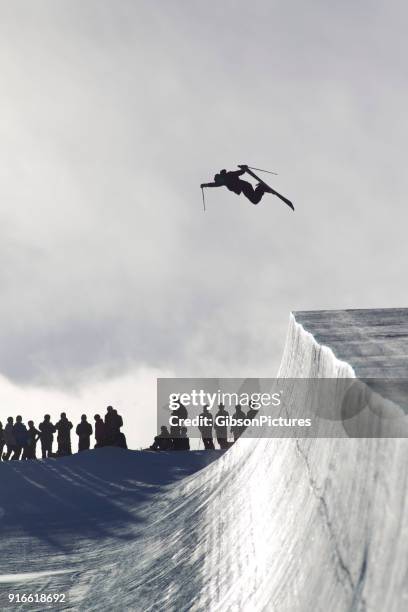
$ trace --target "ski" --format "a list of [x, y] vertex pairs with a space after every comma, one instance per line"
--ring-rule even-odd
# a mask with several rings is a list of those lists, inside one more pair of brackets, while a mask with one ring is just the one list
[[243, 169], [250, 175], [263, 185], [268, 188], [268, 192], [269, 192], [276, 196], [284, 202], [288, 206], [294, 211], [295, 210], [294, 206], [292, 202], [272, 188], [264, 181], [253, 172], [247, 165], [242, 164], [237, 166], [242, 169]]

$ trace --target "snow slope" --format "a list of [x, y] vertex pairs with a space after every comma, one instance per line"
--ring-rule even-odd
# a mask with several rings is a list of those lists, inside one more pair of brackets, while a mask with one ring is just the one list
[[[408, 609], [407, 557], [408, 553], [407, 475], [408, 455], [406, 438], [360, 439], [333, 438], [329, 439], [242, 439], [226, 454], [201, 452], [156, 454], [107, 449], [61, 460], [22, 464], [0, 464], [1, 493], [0, 510], [1, 547], [0, 566], [0, 609], [9, 609], [4, 598], [8, 592], [67, 592], [71, 603], [59, 609], [90, 610], [187, 610], [309, 612], [401, 611]], [[292, 316], [279, 376], [291, 377], [360, 377], [360, 368], [370, 367], [371, 375], [390, 375], [388, 364], [395, 359], [400, 377], [407, 367], [408, 314], [407, 310], [298, 313]]]

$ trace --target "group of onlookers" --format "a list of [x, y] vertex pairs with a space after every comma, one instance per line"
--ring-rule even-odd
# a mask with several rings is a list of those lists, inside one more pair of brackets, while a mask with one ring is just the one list
[[[199, 427], [204, 447], [207, 450], [214, 450], [214, 432], [220, 449], [227, 449], [239, 438], [246, 429], [245, 425], [239, 425], [231, 426], [230, 431], [234, 441], [229, 441], [228, 427], [226, 424], [229, 414], [224, 405], [219, 403], [218, 410], [213, 418], [212, 414], [209, 409], [208, 405], [203, 406], [203, 410], [199, 416], [202, 418], [203, 425]], [[171, 426], [169, 431], [167, 426], [161, 426], [160, 434], [154, 438], [154, 443], [151, 445], [150, 450], [190, 450], [189, 439], [187, 435], [187, 428], [181, 425], [182, 421], [188, 417], [188, 413], [186, 407], [179, 402], [179, 406], [176, 410], [172, 412], [172, 417], [178, 417], [180, 424]], [[251, 405], [247, 414], [243, 411], [241, 405], [237, 403], [233, 416], [235, 420], [253, 419], [258, 412]]]
[[[66, 413], [61, 413], [59, 421], [53, 425], [50, 415], [45, 415], [43, 421], [36, 428], [32, 419], [25, 425], [21, 416], [17, 416], [15, 422], [13, 417], [8, 417], [5, 428], [0, 421], [0, 457], [3, 461], [12, 460], [23, 460], [36, 459], [36, 452], [37, 442], [40, 441], [42, 457], [44, 459], [51, 456], [66, 456], [72, 454], [71, 438], [72, 422], [68, 420]], [[75, 430], [78, 440], [78, 452], [90, 449], [92, 433], [95, 433], [95, 448], [106, 446], [117, 446], [126, 448], [126, 438], [120, 430], [123, 425], [123, 419], [112, 406], [108, 406], [104, 420], [98, 413], [94, 417], [95, 424], [94, 429], [88, 421], [86, 415], [81, 415], [81, 420]], [[57, 451], [53, 453], [54, 434], [57, 434]]]

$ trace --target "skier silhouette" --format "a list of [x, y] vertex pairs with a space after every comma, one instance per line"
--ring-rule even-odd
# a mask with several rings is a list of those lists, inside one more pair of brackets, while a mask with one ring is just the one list
[[[260, 202], [265, 193], [269, 193], [278, 197], [294, 211], [293, 203], [268, 185], [254, 173], [252, 168], [245, 164], [239, 166], [240, 169], [235, 171], [229, 171], [222, 169], [219, 173], [215, 174], [213, 183], [203, 183], [200, 185], [203, 195], [204, 211], [205, 209], [204, 188], [225, 186], [229, 190], [238, 195], [244, 194], [251, 203], [256, 205]], [[240, 178], [245, 173], [259, 181], [255, 189], [251, 183]]]
[[251, 183], [240, 178], [246, 171], [246, 167], [242, 167], [240, 170], [234, 171], [227, 171], [223, 169], [214, 176], [214, 182], [201, 184], [201, 188], [214, 187], [220, 187], [225, 186], [229, 190], [237, 194], [238, 195], [243, 194], [254, 204], [258, 204], [266, 192], [273, 192], [264, 183], [260, 183], [254, 188]]

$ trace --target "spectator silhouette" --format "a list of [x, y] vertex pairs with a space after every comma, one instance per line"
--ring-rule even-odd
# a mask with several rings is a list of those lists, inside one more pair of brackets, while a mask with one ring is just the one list
[[[59, 422], [54, 425], [51, 421], [50, 415], [45, 415], [37, 430], [32, 420], [28, 421], [28, 427], [24, 424], [21, 416], [17, 416], [15, 422], [13, 417], [8, 417], [5, 428], [0, 421], [0, 461], [36, 459], [36, 449], [37, 441], [41, 440], [42, 459], [52, 456], [64, 456], [72, 454], [71, 443], [71, 430], [73, 426], [67, 417], [65, 413], [61, 413]], [[109, 428], [109, 439], [107, 433], [107, 426], [99, 414], [95, 415], [95, 448], [105, 446], [108, 438], [111, 445], [127, 448], [126, 438], [121, 429], [123, 425], [123, 419], [113, 407], [109, 405], [105, 419]], [[79, 439], [78, 450], [82, 451], [90, 448], [90, 439], [93, 432], [92, 424], [87, 421], [87, 416], [82, 414], [81, 421], [77, 426], [75, 431]], [[58, 434], [58, 452], [53, 455], [52, 448], [56, 431]], [[168, 442], [163, 445], [169, 446], [171, 438], [167, 430]]]
[[0, 420], [0, 462], [2, 459], [4, 446], [5, 446], [4, 432], [2, 423]]
[[52, 423], [50, 419], [50, 415], [46, 414], [43, 421], [39, 426], [42, 454], [42, 458], [44, 459], [51, 456], [52, 454], [53, 435], [56, 431], [55, 427]]
[[60, 420], [56, 423], [55, 427], [58, 433], [57, 438], [58, 448], [57, 452], [58, 456], [66, 456], [72, 454], [71, 441], [71, 429], [73, 428], [73, 424], [67, 419], [65, 411], [60, 416]]
[[258, 414], [259, 410], [256, 409], [252, 407], [252, 401], [250, 401], [249, 405], [249, 409], [247, 413], [246, 418], [253, 420]]
[[126, 441], [124, 435], [120, 430], [123, 425], [123, 421], [122, 417], [118, 413], [116, 409], [113, 409], [113, 435], [114, 445], [126, 448]]
[[120, 430], [123, 425], [123, 419], [112, 406], [107, 406], [107, 412], [105, 416], [105, 435], [106, 445], [113, 446], [118, 446], [123, 448], [127, 448], [126, 439], [124, 435]]
[[189, 437], [188, 439], [187, 432], [187, 427], [183, 426], [180, 429], [180, 436], [179, 441], [178, 450], [190, 450]]
[[96, 414], [94, 417], [95, 423], [95, 439], [96, 441], [95, 448], [103, 447], [106, 443], [106, 429], [105, 424], [100, 415]]
[[200, 423], [203, 423], [199, 427], [205, 450], [214, 450], [215, 448], [214, 446], [212, 428], [213, 430], [213, 418], [211, 413], [208, 408], [208, 405], [204, 405], [202, 413], [199, 415], [200, 419]]
[[11, 460], [20, 460], [23, 451], [26, 447], [28, 442], [28, 434], [27, 427], [23, 424], [21, 415], [16, 417], [16, 421], [13, 427], [13, 432], [15, 440], [15, 449]]
[[[228, 419], [229, 413], [225, 409], [224, 404], [220, 403], [215, 418], [215, 430], [218, 443], [221, 449], [225, 449], [229, 447], [228, 440], [228, 428], [226, 422], [227, 417]], [[218, 423], [216, 419], [220, 419]]]
[[173, 446], [171, 437], [169, 432], [166, 426], [161, 426], [161, 431], [160, 435], [155, 437], [154, 442], [150, 447], [151, 450], [162, 451], [166, 451], [171, 450]]
[[[235, 443], [245, 430], [246, 429], [245, 425], [233, 425], [231, 428], [231, 434], [232, 432], [234, 439]], [[238, 420], [239, 419], [243, 420], [246, 418], [246, 414], [243, 412], [240, 404], [237, 404], [235, 408], [235, 412], [233, 416], [234, 418]]]
[[178, 408], [172, 411], [173, 423], [170, 428], [170, 435], [173, 440], [173, 450], [182, 450], [184, 442], [180, 440], [183, 436], [181, 430], [183, 426], [183, 422], [188, 416], [188, 412], [185, 406], [178, 400]]
[[114, 422], [115, 418], [113, 406], [108, 406], [104, 421], [105, 425], [106, 443], [109, 446], [114, 444]]
[[179, 418], [179, 419], [183, 420], [188, 418], [188, 412], [186, 407], [179, 401], [178, 402], [179, 406], [176, 410], [176, 413]]
[[29, 420], [28, 423], [28, 429], [27, 433], [28, 435], [27, 442], [22, 458], [23, 460], [27, 460], [36, 459], [36, 445], [39, 438], [41, 434], [41, 432], [35, 428], [33, 421]]
[[6, 461], [10, 459], [12, 453], [14, 454], [16, 447], [16, 442], [13, 430], [14, 425], [14, 421], [13, 417], [8, 417], [6, 425], [4, 429], [4, 439], [6, 446], [6, 451], [3, 455], [3, 460]]
[[79, 438], [78, 449], [79, 452], [86, 450], [89, 450], [90, 446], [90, 437], [93, 432], [92, 424], [88, 423], [86, 415], [81, 415], [81, 422], [77, 425], [76, 432]]

